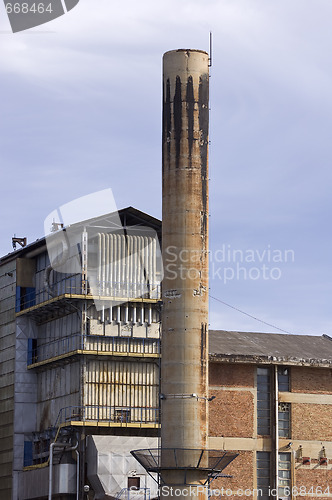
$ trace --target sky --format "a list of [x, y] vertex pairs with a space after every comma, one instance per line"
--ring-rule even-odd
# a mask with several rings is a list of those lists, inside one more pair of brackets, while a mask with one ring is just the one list
[[181, 48], [209, 49], [209, 32], [214, 33], [210, 85], [210, 327], [214, 329], [319, 335], [324, 333], [332, 336], [332, 282], [330, 220], [332, 205], [332, 142], [330, 136], [332, 121], [332, 3], [326, 0], [280, 0], [273, 2], [262, 0], [144, 0], [140, 1], [80, 0], [79, 4], [64, 16], [36, 28], [13, 34], [4, 7], [0, 4], [0, 187], [0, 256], [10, 253], [12, 236], [28, 237], [28, 244], [44, 236], [44, 220], [51, 212], [75, 199], [111, 187], [118, 208], [133, 206], [156, 217], [161, 218], [161, 96], [162, 54], [169, 50]]

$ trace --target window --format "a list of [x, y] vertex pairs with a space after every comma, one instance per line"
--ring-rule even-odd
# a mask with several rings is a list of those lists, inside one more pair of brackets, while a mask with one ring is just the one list
[[131, 421], [131, 414], [130, 409], [115, 409], [115, 422], [118, 422], [127, 423]]
[[262, 435], [270, 435], [271, 425], [270, 426], [271, 412], [271, 406], [270, 401], [271, 397], [270, 392], [270, 369], [268, 368], [257, 367], [257, 434]]
[[139, 476], [136, 476], [132, 477], [128, 477], [128, 489], [131, 490], [139, 490], [140, 488], [140, 478]]
[[24, 467], [30, 466], [33, 465], [33, 442], [31, 441], [24, 441]]
[[27, 365], [30, 365], [37, 362], [38, 358], [37, 354], [37, 339], [29, 338], [28, 341], [28, 348], [27, 361]]
[[291, 483], [291, 453], [279, 453], [279, 462], [278, 485], [278, 495], [279, 499], [281, 498], [286, 499], [290, 499]]
[[279, 437], [283, 437], [288, 438], [290, 437], [290, 410], [291, 406], [290, 403], [280, 402], [279, 401], [278, 410], [278, 427], [279, 431], [278, 432]]
[[257, 476], [257, 498], [260, 500], [269, 500], [270, 480], [270, 452], [256, 452]]
[[278, 367], [278, 389], [280, 392], [287, 391], [287, 393], [290, 389], [289, 384], [289, 368], [282, 367]]

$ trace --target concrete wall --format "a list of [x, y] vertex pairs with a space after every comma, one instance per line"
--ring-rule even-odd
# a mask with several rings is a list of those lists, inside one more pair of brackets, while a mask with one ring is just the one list
[[58, 416], [59, 412], [62, 408], [80, 405], [81, 368], [79, 362], [75, 362], [45, 369], [38, 374], [38, 393], [37, 416], [37, 430], [42, 431], [54, 425]]
[[16, 285], [16, 265], [14, 261], [0, 267], [0, 364], [1, 368], [0, 387], [0, 496], [1, 500], [11, 500], [12, 496], [12, 473], [13, 451], [13, 443], [14, 401], [15, 361], [15, 346], [16, 342], [15, 325], [15, 307]]
[[35, 324], [29, 317], [18, 317], [16, 321], [16, 348], [15, 371], [15, 396], [14, 425], [14, 446], [13, 477], [13, 500], [17, 498], [18, 485], [19, 481], [18, 476], [18, 471], [22, 469], [24, 462], [24, 447], [25, 435], [32, 432], [36, 429], [37, 374], [27, 369], [28, 347], [28, 338], [36, 338], [36, 329]]

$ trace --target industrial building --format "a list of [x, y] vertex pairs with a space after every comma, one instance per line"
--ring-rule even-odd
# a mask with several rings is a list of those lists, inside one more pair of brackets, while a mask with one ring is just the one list
[[[133, 208], [127, 209], [53, 232], [57, 244], [61, 241], [61, 261], [66, 268], [54, 265], [52, 271], [46, 237], [1, 259], [1, 412], [0, 421], [1, 429], [0, 498], [44, 498], [52, 491], [52, 498], [68, 498], [79, 490], [81, 499], [86, 480], [99, 498], [104, 498], [106, 491], [113, 495], [132, 485], [154, 492], [156, 488], [154, 480], [148, 476], [140, 483], [135, 460], [129, 453], [136, 441], [139, 449], [142, 438], [155, 444], [159, 431], [159, 401], [158, 397], [160, 345], [160, 273], [157, 255], [159, 221]], [[118, 478], [125, 473], [129, 476], [127, 482], [119, 488]], [[129, 451], [119, 464], [119, 447]], [[116, 468], [111, 477], [107, 472], [108, 460]], [[112, 435], [111, 445], [107, 440], [107, 455], [104, 451], [105, 439]], [[85, 469], [87, 454], [94, 458], [88, 461], [92, 466]], [[78, 259], [80, 272], [75, 272]], [[70, 447], [72, 451], [64, 453]]]
[[[48, 498], [50, 475], [50, 446], [52, 442], [52, 498], [76, 498], [78, 477], [81, 491], [88, 484], [90, 498], [128, 498], [128, 488], [137, 488], [130, 498], [156, 498], [158, 485], [129, 453], [135, 449], [157, 448], [159, 443], [160, 291], [155, 254], [156, 283], [141, 281], [140, 297], [132, 289], [119, 292], [117, 278], [107, 295], [97, 297], [101, 302], [119, 304], [103, 309], [93, 297], [82, 276], [54, 272], [48, 277], [51, 290], [45, 291], [48, 262], [46, 239], [41, 239], [2, 258], [0, 262], [1, 334], [0, 499], [21, 500]], [[286, 488], [302, 488], [312, 499], [332, 485], [332, 340], [328, 337], [216, 331], [210, 331], [209, 366], [209, 448], [240, 455], [224, 470], [230, 478], [214, 478], [210, 488], [236, 498], [246, 489], [248, 498], [270, 498], [277, 497], [273, 490], [279, 485], [278, 498], [291, 498]], [[119, 213], [122, 222], [130, 225], [132, 238], [148, 229], [160, 236], [161, 222], [131, 207]], [[88, 239], [87, 262], [95, 265], [95, 250], [100, 248], [99, 267], [102, 261], [102, 238]], [[112, 224], [112, 216], [77, 224], [77, 229], [91, 229]]]
[[27, 246], [25, 238], [14, 240], [23, 246], [0, 260], [0, 500], [6, 500], [149, 500], [155, 498], [211, 498], [292, 499], [299, 495], [326, 499], [332, 497], [332, 339], [325, 335], [321, 337], [294, 335], [208, 331], [208, 161], [209, 57], [205, 51], [181, 49], [164, 54], [163, 105], [163, 222], [131, 207], [64, 226], [61, 221], [53, 220], [49, 235]]
[[300, 496], [308, 498], [331, 498], [332, 475], [332, 338], [326, 335], [320, 336], [210, 331], [209, 384], [210, 394], [216, 397], [210, 404], [210, 423], [209, 442], [211, 447], [226, 450], [236, 450], [240, 455], [227, 467], [227, 474], [234, 476], [228, 479], [217, 479], [210, 487], [216, 489], [219, 497], [218, 489], [225, 488], [222, 496], [234, 498], [266, 499], [270, 498], [293, 499]]

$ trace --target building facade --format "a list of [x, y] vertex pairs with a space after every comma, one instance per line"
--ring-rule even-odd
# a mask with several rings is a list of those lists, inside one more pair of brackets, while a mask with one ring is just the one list
[[[159, 392], [161, 283], [162, 275], [159, 259], [160, 221], [131, 207], [119, 212], [121, 227], [111, 214], [53, 232], [50, 239], [42, 239], [0, 259], [0, 500], [133, 498], [146, 500], [158, 496], [158, 483], [138, 463], [129, 452], [134, 449], [158, 448], [160, 427]], [[212, 497], [265, 499], [270, 498], [294, 498], [300, 494], [309, 498], [331, 498], [332, 490], [332, 343], [330, 337], [229, 332], [209, 331], [209, 449], [235, 452], [240, 455], [224, 470], [229, 477], [216, 477], [210, 485]]]
[[223, 487], [223, 496], [232, 498], [291, 499], [301, 496], [309, 498], [332, 498], [332, 338], [325, 335], [320, 337], [296, 335], [211, 331], [210, 336], [210, 372], [209, 376], [210, 392], [215, 398], [210, 405], [210, 447], [237, 451], [240, 455], [229, 466], [226, 472], [234, 477], [227, 479], [217, 479], [211, 486], [218, 495]]
[[[160, 288], [161, 277], [158, 260], [160, 221], [129, 207], [117, 214], [110, 214], [65, 228], [56, 226], [50, 236], [1, 259], [1, 308], [0, 315], [1, 329], [0, 486], [0, 499], [65, 498], [83, 498], [85, 486], [89, 485], [91, 498], [106, 498], [107, 493], [120, 498], [132, 484], [141, 491], [144, 498], [156, 489], [155, 482], [142, 470], [140, 476], [135, 460], [130, 454], [130, 446], [155, 443], [159, 430]], [[112, 468], [112, 481], [105, 480], [108, 466]], [[119, 460], [119, 449], [128, 451]], [[95, 457], [87, 462], [87, 456]]]

